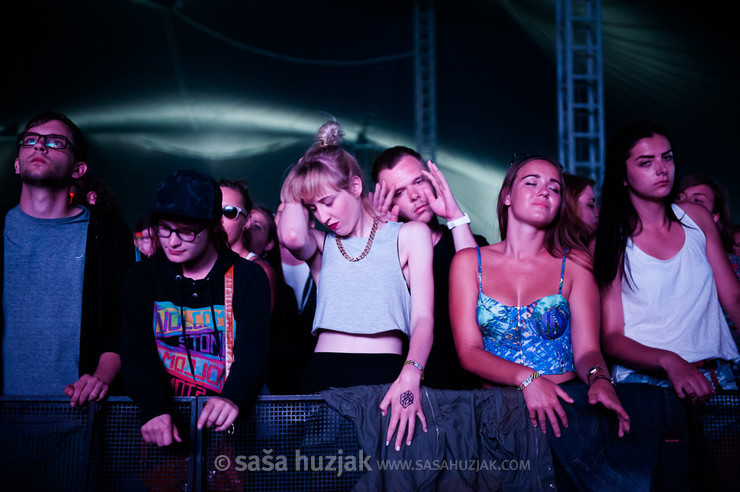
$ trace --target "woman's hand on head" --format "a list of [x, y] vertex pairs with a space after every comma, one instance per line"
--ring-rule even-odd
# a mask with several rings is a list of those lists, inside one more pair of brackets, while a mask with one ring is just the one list
[[389, 406], [391, 407], [391, 414], [386, 437], [386, 446], [390, 444], [394, 434], [397, 430], [394, 448], [399, 451], [406, 434], [406, 446], [411, 445], [415, 429], [417, 416], [421, 422], [423, 431], [427, 432], [427, 425], [421, 403], [420, 378], [409, 371], [417, 369], [407, 365], [391, 386], [381, 402], [380, 409], [385, 417]]
[[555, 437], [560, 437], [561, 434], [558, 419], [562, 422], [563, 427], [567, 428], [568, 424], [567, 417], [561, 404], [560, 399], [568, 403], [573, 403], [572, 399], [560, 386], [544, 377], [538, 377], [523, 389], [522, 391], [528, 411], [530, 420], [534, 427], [540, 427], [543, 433], [546, 433], [546, 424], [548, 420], [552, 426]]
[[603, 378], [600, 378], [595, 380], [589, 388], [588, 395], [589, 403], [593, 405], [600, 403], [606, 408], [613, 411], [617, 414], [619, 425], [618, 432], [618, 436], [622, 437], [630, 431], [630, 418], [622, 406], [619, 400], [614, 387], [609, 381]]

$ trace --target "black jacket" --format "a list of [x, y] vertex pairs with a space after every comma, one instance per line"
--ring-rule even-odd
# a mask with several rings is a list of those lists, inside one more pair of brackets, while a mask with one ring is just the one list
[[[240, 407], [258, 394], [264, 382], [268, 351], [270, 315], [270, 292], [267, 277], [259, 265], [245, 260], [231, 252], [220, 251], [217, 261], [205, 279], [195, 281], [182, 276], [181, 267], [168, 261], [162, 251], [134, 265], [127, 276], [123, 295], [122, 372], [126, 393], [140, 406], [143, 422], [162, 414], [172, 414], [173, 383], [174, 377], [168, 373], [158, 352], [154, 331], [154, 303], [168, 303], [174, 307], [177, 325], [181, 326], [179, 309], [209, 308], [215, 305], [224, 305], [224, 277], [229, 267], [234, 266], [233, 312], [235, 323], [234, 348], [234, 361], [220, 394]], [[216, 338], [224, 337], [222, 328]], [[209, 391], [205, 394], [219, 394]]]
[[[121, 292], [126, 272], [135, 259], [132, 237], [129, 229], [118, 215], [106, 213], [93, 206], [90, 211], [90, 219], [87, 236], [82, 304], [79, 374], [93, 374], [97, 367], [100, 355], [106, 352], [120, 353], [121, 306]], [[4, 231], [6, 213], [17, 204], [13, 203], [5, 206], [0, 211], [0, 230]], [[109, 394], [122, 394], [122, 386], [118, 377], [110, 388]], [[0, 278], [4, 276], [4, 239], [0, 243]], [[29, 293], [29, 302], [31, 297], [43, 294], [38, 292]], [[0, 386], [2, 383], [2, 369], [0, 365]], [[0, 300], [2, 297], [2, 282], [0, 282]], [[0, 316], [0, 329], [4, 329], [1, 325], [4, 317]]]
[[412, 445], [407, 447], [404, 441], [399, 452], [394, 450], [395, 434], [389, 446], [385, 445], [386, 434], [392, 412], [382, 415], [379, 405], [391, 385], [333, 388], [320, 393], [329, 405], [342, 415], [352, 420], [357, 429], [358, 443], [366, 456], [370, 455], [371, 470], [364, 473], [354, 487], [354, 491], [426, 491], [449, 490], [459, 491], [498, 490], [550, 490], [556, 484], [553, 463], [546, 435], [530, 424], [522, 393], [513, 387], [463, 391], [439, 390], [422, 387], [422, 405], [427, 424], [427, 432], [423, 432], [421, 424], [417, 419]]

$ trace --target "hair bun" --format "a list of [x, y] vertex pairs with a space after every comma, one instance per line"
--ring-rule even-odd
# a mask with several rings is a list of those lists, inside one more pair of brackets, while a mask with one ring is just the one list
[[316, 141], [318, 145], [323, 147], [330, 146], [341, 146], [343, 142], [343, 138], [344, 134], [339, 123], [333, 117], [332, 119], [323, 124], [319, 129]]

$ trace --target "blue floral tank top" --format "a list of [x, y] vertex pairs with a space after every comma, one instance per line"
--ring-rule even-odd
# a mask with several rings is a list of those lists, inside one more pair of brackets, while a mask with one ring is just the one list
[[564, 257], [562, 263], [558, 294], [548, 295], [525, 306], [507, 306], [482, 293], [482, 271], [480, 249], [476, 248], [478, 255], [478, 272], [479, 294], [477, 305], [477, 321], [481, 331], [485, 350], [497, 356], [510, 361], [528, 366], [543, 374], [561, 374], [566, 372], [575, 371], [570, 336], [570, 318], [569, 303], [562, 295], [563, 280], [566, 258]]

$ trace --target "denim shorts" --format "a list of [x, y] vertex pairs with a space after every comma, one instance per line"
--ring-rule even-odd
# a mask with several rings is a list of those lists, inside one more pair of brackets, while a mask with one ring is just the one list
[[[721, 389], [726, 390], [738, 390], [737, 382], [732, 362], [720, 359], [717, 359], [717, 366], [714, 370]], [[672, 383], [668, 379], [660, 377], [658, 374], [654, 374], [642, 372], [632, 372], [619, 383], [639, 383], [668, 388], [672, 387]], [[712, 369], [702, 368], [698, 369], [707, 379], [714, 386], [711, 373]]]

